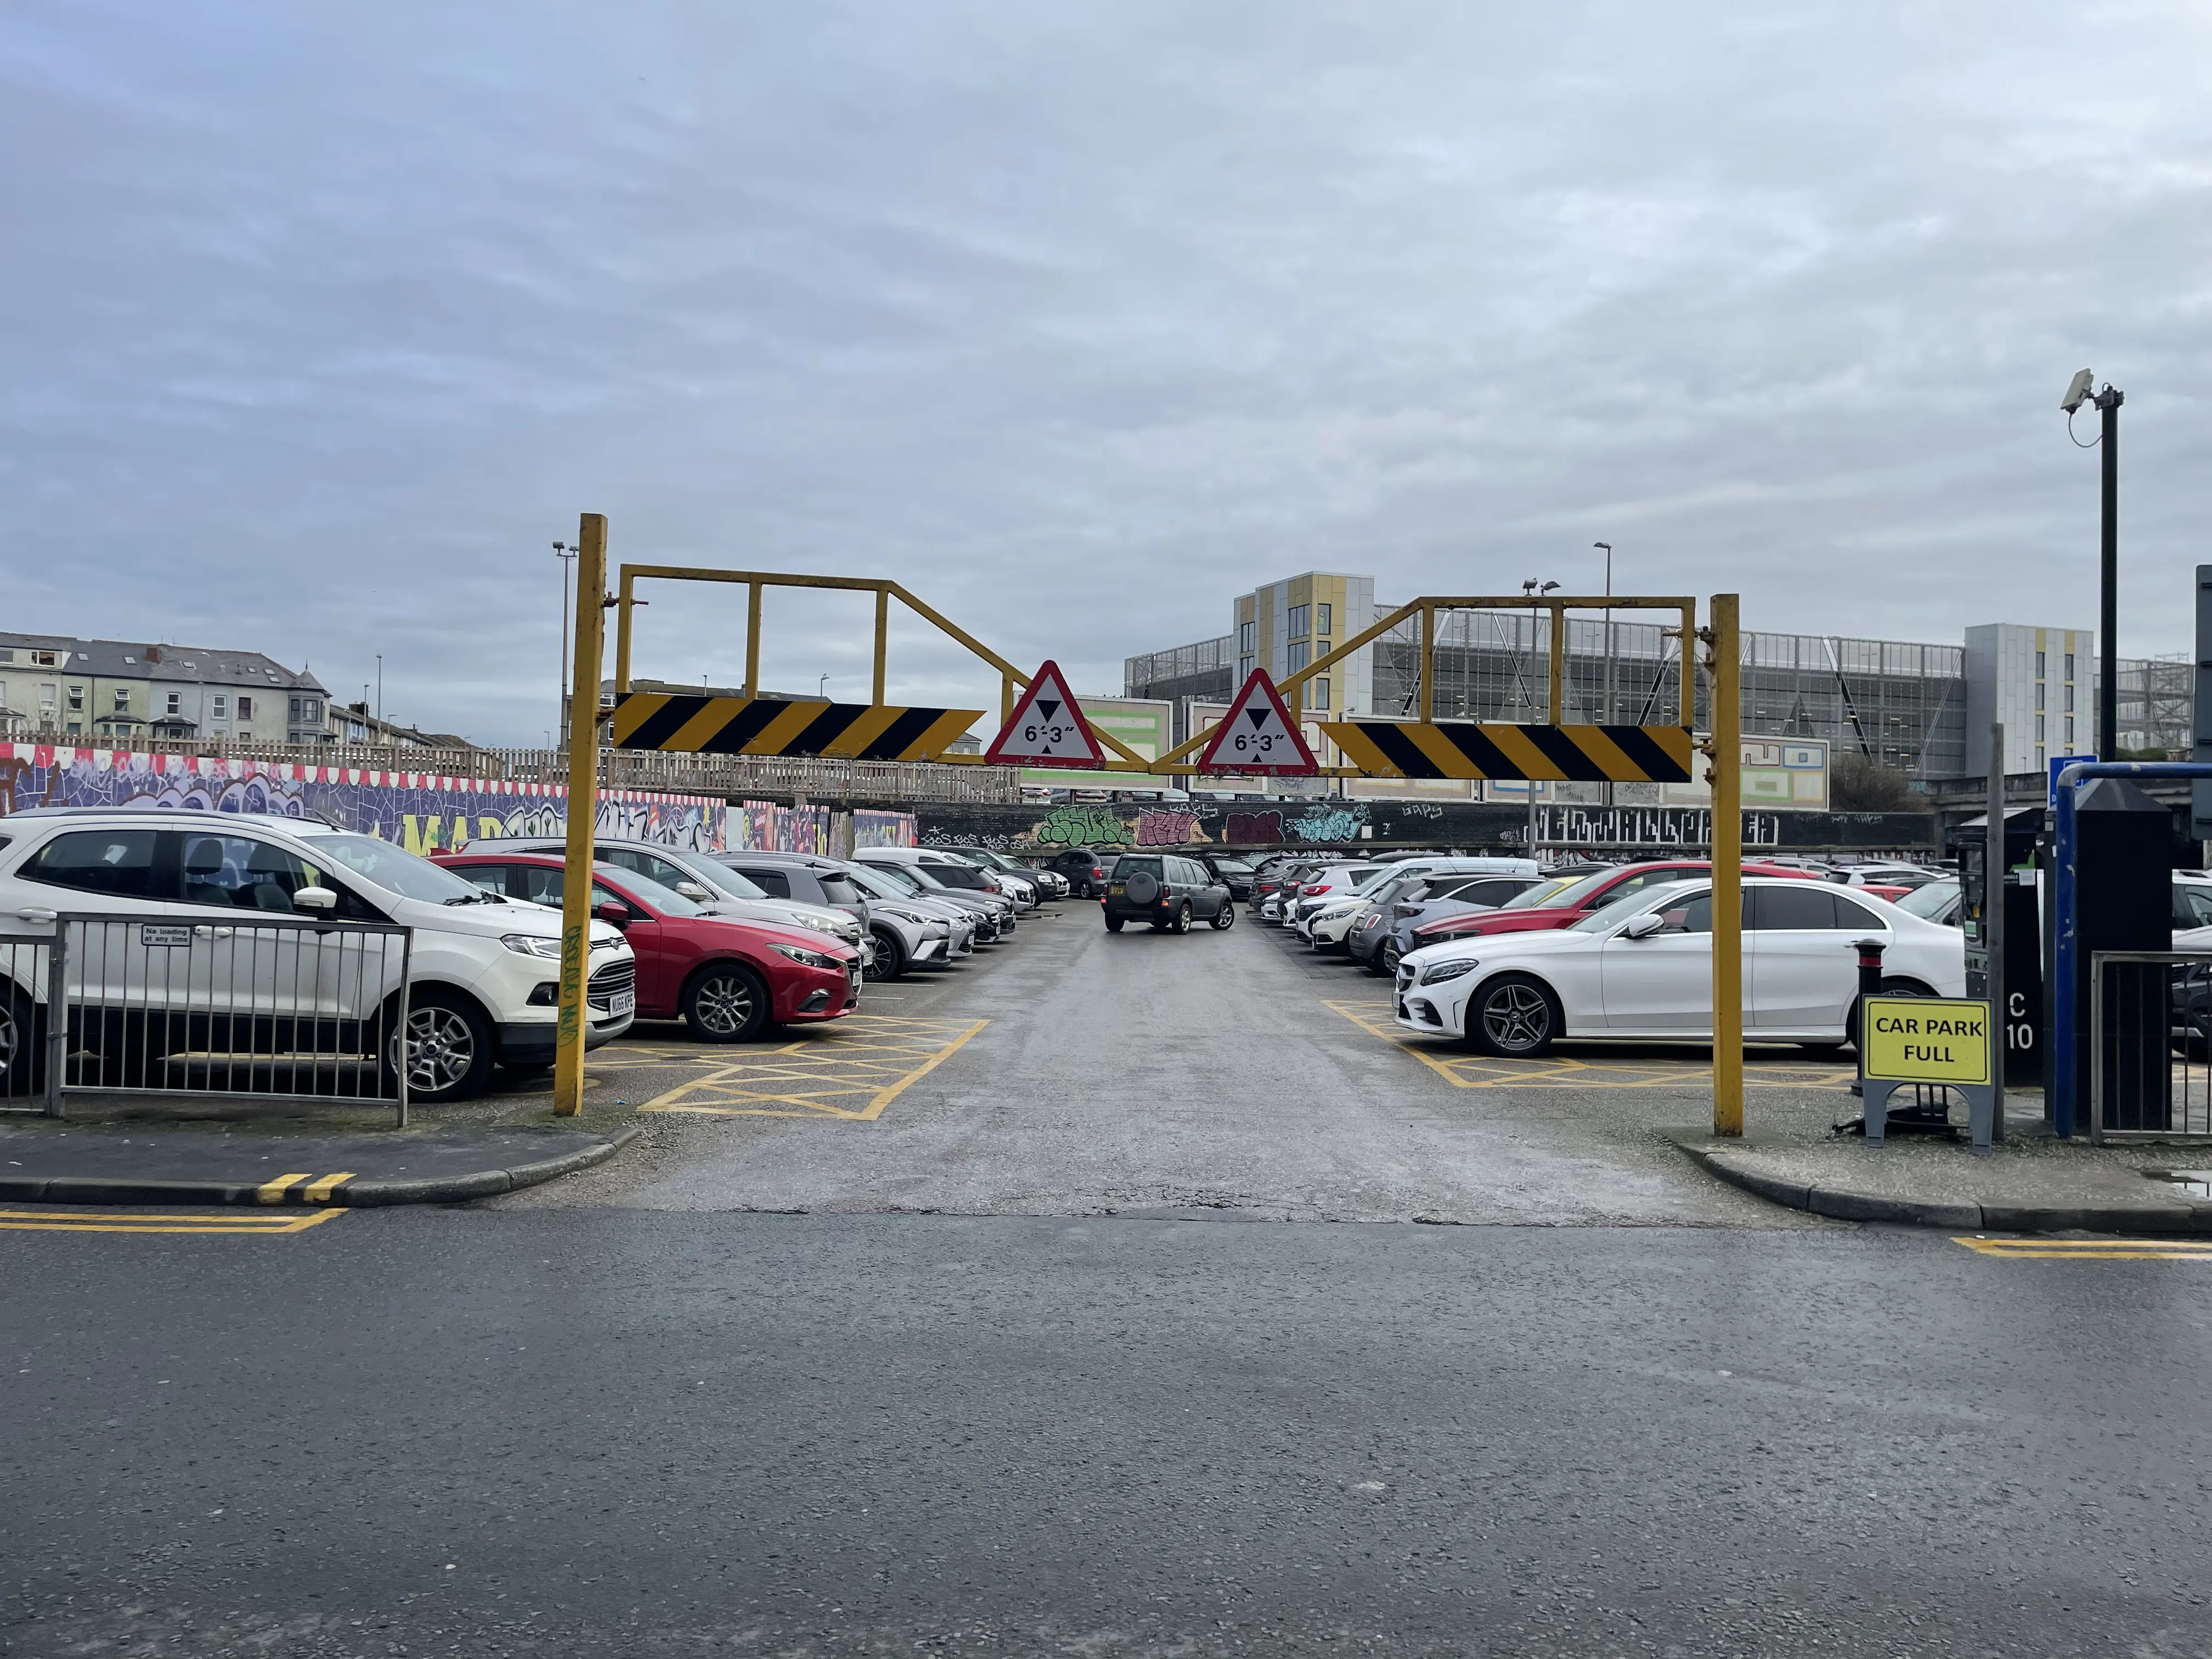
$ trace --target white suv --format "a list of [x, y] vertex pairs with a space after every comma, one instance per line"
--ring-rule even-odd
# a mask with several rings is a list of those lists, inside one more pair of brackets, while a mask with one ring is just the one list
[[[408, 1085], [412, 1099], [428, 1103], [463, 1097], [483, 1090], [495, 1063], [526, 1070], [550, 1065], [556, 1050], [562, 920], [558, 911], [489, 896], [454, 873], [381, 840], [289, 817], [167, 809], [39, 809], [0, 818], [0, 917], [38, 927], [64, 913], [140, 916], [205, 928], [225, 909], [243, 927], [254, 916], [315, 915], [412, 927]], [[595, 1047], [629, 1029], [635, 1013], [635, 956], [617, 928], [594, 921], [590, 950], [586, 1047]], [[156, 972], [142, 932], [116, 969], [100, 966], [103, 981], [120, 972], [131, 1000], [144, 1007], [208, 1012], [206, 977], [187, 973], [172, 994], [166, 963]], [[0, 1057], [28, 1056], [47, 987], [9, 981], [0, 970]], [[292, 993], [303, 945], [249, 963], [240, 989], [258, 1011]], [[327, 975], [332, 995], [363, 1004], [334, 1010], [341, 1020], [370, 1018], [398, 988], [396, 957], [388, 980], [353, 969]]]

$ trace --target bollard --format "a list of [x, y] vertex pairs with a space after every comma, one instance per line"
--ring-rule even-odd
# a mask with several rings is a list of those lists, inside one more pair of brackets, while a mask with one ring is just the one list
[[[1866, 1000], [1879, 995], [1881, 988], [1882, 957], [1886, 945], [1880, 939], [1868, 938], [1850, 942], [1857, 955], [1858, 974], [1858, 993], [1862, 1012]], [[1865, 1075], [1865, 1056], [1864, 1033], [1862, 1029], [1854, 1045], [1856, 1055], [1858, 1076], [1851, 1086], [1851, 1093], [1863, 1098]]]

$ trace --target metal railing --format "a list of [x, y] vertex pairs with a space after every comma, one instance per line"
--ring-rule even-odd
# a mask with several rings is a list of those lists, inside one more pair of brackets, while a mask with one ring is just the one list
[[2089, 1138], [2094, 1145], [2212, 1138], [2212, 951], [2094, 951], [2090, 965]]
[[63, 1117], [71, 1096], [244, 1103], [315, 1101], [389, 1105], [404, 1127], [415, 1052], [401, 1063], [401, 1033], [409, 1030], [412, 928], [392, 924], [264, 915], [201, 921], [173, 912], [162, 915], [63, 914], [45, 936], [11, 935], [1, 940], [0, 1106]]

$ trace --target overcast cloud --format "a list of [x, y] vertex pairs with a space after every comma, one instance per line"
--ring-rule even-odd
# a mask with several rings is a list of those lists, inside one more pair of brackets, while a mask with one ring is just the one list
[[[2212, 365], [2212, 15], [2203, 6], [1241, 4], [272, 5], [14, 5], [0, 16], [0, 225], [7, 247], [4, 626], [259, 647], [355, 696], [384, 652], [388, 713], [490, 740], [536, 741], [550, 720], [559, 594], [550, 543], [604, 511], [617, 557], [896, 575], [1018, 662], [1056, 655], [1081, 690], [1118, 690], [1123, 655], [1226, 631], [1230, 594], [1310, 568], [1373, 572], [1381, 597], [1599, 582], [1594, 538], [1615, 544], [1622, 591], [1741, 592], [1750, 626], [1950, 641], [1977, 620], [2094, 624], [2097, 459], [2069, 446], [2056, 400], [2078, 367], [2124, 386], [2123, 651], [2187, 649], [2190, 568], [2209, 549], [2206, 373]], [[742, 600], [664, 588], [644, 621], [639, 669], [672, 678], [740, 677]], [[866, 611], [793, 604], [772, 611], [771, 684], [866, 696]], [[894, 664], [895, 696], [994, 696], [919, 638]]]

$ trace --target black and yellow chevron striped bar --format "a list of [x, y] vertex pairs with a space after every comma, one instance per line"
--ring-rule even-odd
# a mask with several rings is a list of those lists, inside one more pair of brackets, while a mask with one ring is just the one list
[[1351, 763], [1368, 774], [1421, 779], [1687, 782], [1691, 777], [1692, 737], [1687, 728], [1625, 725], [1571, 725], [1389, 721], [1321, 722], [1321, 729]]
[[983, 711], [753, 698], [632, 692], [620, 696], [612, 712], [612, 744], [616, 748], [671, 752], [810, 757], [889, 761], [936, 759], [982, 717]]

